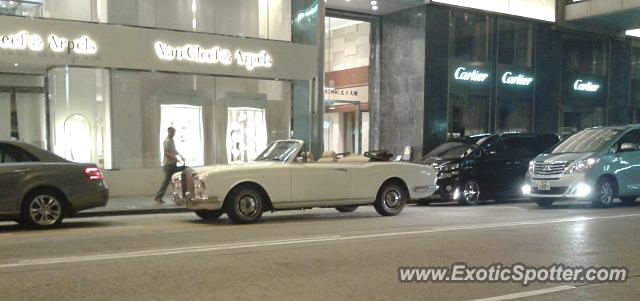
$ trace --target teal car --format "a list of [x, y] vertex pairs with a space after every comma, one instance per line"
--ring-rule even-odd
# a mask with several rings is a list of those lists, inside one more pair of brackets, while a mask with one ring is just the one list
[[582, 131], [571, 136], [537, 157], [529, 163], [529, 170], [526, 177], [525, 183], [522, 187], [522, 193], [534, 200], [542, 207], [551, 207], [555, 201], [586, 201], [597, 207], [609, 207], [617, 197], [626, 204], [633, 203], [640, 195], [640, 125], [591, 128]]

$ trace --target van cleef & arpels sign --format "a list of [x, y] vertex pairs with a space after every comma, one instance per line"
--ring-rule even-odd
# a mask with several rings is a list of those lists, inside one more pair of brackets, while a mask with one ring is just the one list
[[49, 34], [45, 40], [41, 35], [24, 31], [11, 34], [0, 34], [0, 49], [4, 49], [20, 51], [26, 51], [41, 52], [47, 49], [56, 53], [78, 54], [85, 55], [93, 55], [97, 53], [98, 48], [96, 42], [86, 35], [82, 35], [81, 37], [71, 40], [55, 34]]
[[230, 65], [234, 63], [245, 68], [250, 71], [256, 68], [270, 68], [273, 64], [273, 60], [270, 54], [263, 50], [257, 53], [249, 52], [239, 49], [234, 52], [228, 49], [219, 47], [204, 48], [196, 44], [187, 44], [183, 46], [172, 46], [159, 40], [154, 46], [156, 55], [161, 59], [169, 61], [177, 60], [178, 61], [187, 61], [204, 64], [215, 64]]

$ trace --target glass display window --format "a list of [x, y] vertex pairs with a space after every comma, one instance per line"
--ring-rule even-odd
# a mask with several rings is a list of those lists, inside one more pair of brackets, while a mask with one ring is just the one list
[[167, 135], [167, 130], [170, 126], [176, 129], [176, 134], [174, 138], [174, 142], [177, 150], [181, 154], [185, 161], [185, 165], [190, 166], [200, 166], [204, 165], [204, 140], [203, 133], [202, 110], [201, 106], [184, 105], [180, 104], [166, 105], [161, 105], [161, 117], [160, 136], [159, 140], [160, 144], [160, 153], [163, 154], [163, 143]]

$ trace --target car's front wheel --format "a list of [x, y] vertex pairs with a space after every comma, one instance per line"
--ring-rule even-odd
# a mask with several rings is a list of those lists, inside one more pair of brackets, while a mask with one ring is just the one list
[[462, 193], [459, 198], [458, 202], [463, 205], [469, 205], [473, 206], [479, 204], [482, 196], [480, 186], [477, 182], [473, 181], [467, 181], [462, 187]]
[[224, 210], [220, 209], [218, 210], [199, 210], [195, 211], [196, 215], [204, 220], [215, 220], [219, 218], [223, 213], [224, 215]]
[[261, 191], [251, 186], [241, 186], [231, 191], [225, 201], [225, 211], [232, 222], [243, 224], [254, 223], [259, 220], [263, 213], [265, 205], [265, 197]]
[[380, 215], [387, 216], [393, 216], [397, 215], [401, 213], [409, 197], [408, 193], [404, 187], [404, 186], [399, 183], [395, 182], [386, 182], [380, 189], [377, 196], [374, 206], [376, 210]]
[[45, 189], [30, 192], [25, 198], [21, 210], [21, 222], [35, 228], [50, 228], [59, 225], [65, 217], [66, 213], [66, 209], [63, 197], [61, 194], [53, 190]]
[[359, 206], [354, 205], [352, 206], [341, 206], [335, 207], [336, 210], [342, 213], [347, 213], [354, 212]]
[[611, 206], [615, 197], [615, 191], [614, 182], [606, 178], [602, 178], [596, 183], [592, 198], [592, 206], [602, 208]]

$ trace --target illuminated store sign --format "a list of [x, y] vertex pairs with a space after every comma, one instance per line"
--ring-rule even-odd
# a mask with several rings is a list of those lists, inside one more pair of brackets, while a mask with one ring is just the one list
[[595, 84], [589, 81], [586, 82], [580, 79], [579, 79], [574, 82], [573, 89], [576, 91], [592, 92], [596, 92], [599, 90], [600, 86], [599, 84]]
[[533, 82], [533, 78], [521, 74], [515, 75], [511, 72], [508, 71], [503, 74], [502, 79], [502, 83], [504, 84], [511, 85], [524, 86], [528, 86]]
[[489, 73], [484, 73], [480, 71], [474, 69], [474, 70], [469, 71], [464, 67], [460, 67], [455, 70], [454, 74], [454, 78], [457, 80], [465, 81], [480, 82], [484, 82], [489, 77]]
[[54, 52], [59, 53], [63, 52], [87, 55], [92, 55], [97, 53], [97, 43], [85, 35], [73, 40], [69, 40], [51, 33], [45, 41], [40, 35], [30, 33], [26, 31], [21, 31], [14, 34], [6, 34], [0, 35], [0, 49], [21, 50], [28, 50], [36, 52], [41, 52], [46, 48]]
[[155, 42], [155, 49], [156, 55], [161, 59], [169, 61], [177, 60], [180, 61], [184, 60], [196, 63], [209, 64], [215, 64], [230, 65], [235, 62], [238, 66], [243, 66], [248, 70], [261, 67], [268, 68], [273, 65], [273, 59], [265, 50], [257, 53], [247, 52], [239, 49], [232, 53], [229, 49], [219, 47], [203, 48], [196, 44], [189, 44], [179, 47], [175, 47], [163, 42]]

